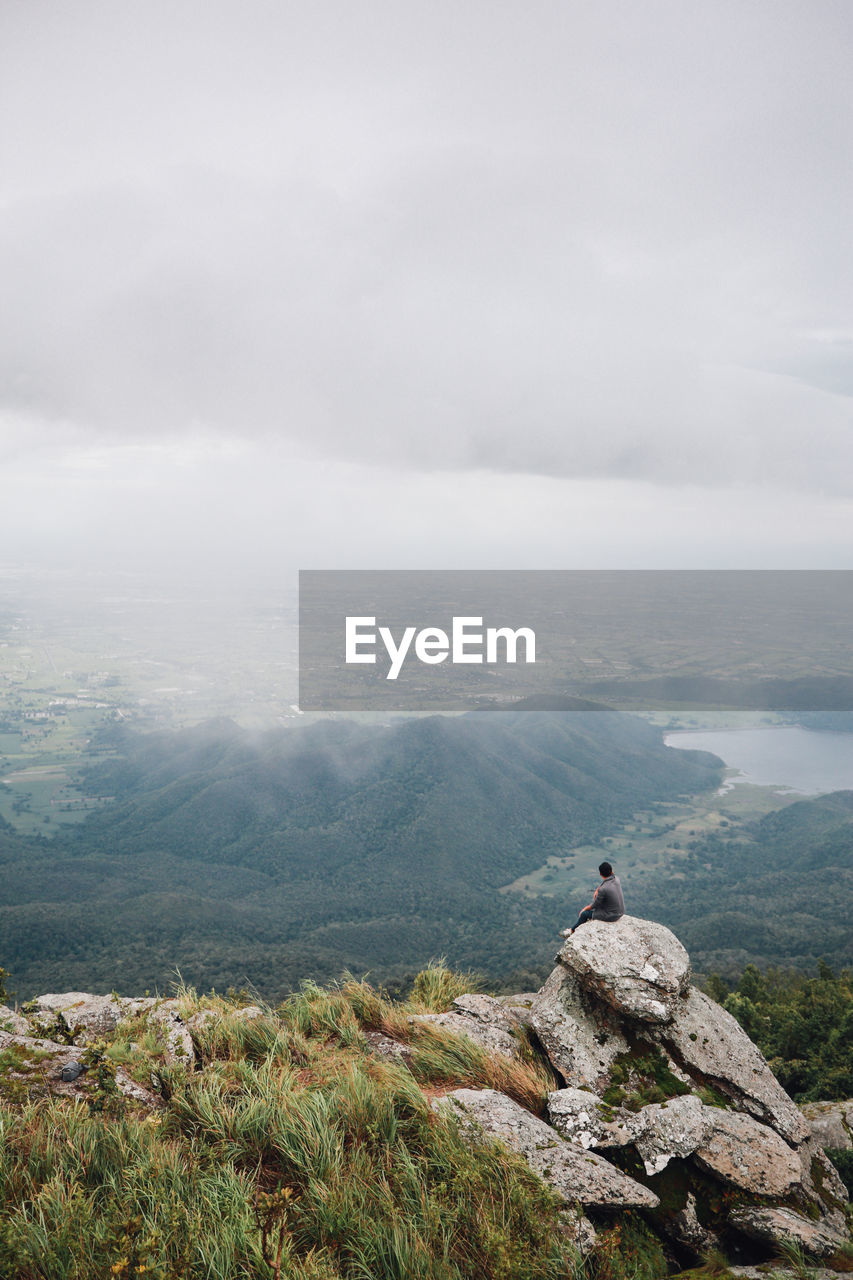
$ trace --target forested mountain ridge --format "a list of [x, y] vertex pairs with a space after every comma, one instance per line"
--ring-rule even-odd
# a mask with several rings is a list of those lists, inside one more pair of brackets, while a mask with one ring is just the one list
[[[850, 929], [850, 914], [853, 907], [853, 791], [841, 791], [796, 802], [725, 834], [713, 833], [691, 842], [682, 878], [672, 887], [663, 907], [658, 902], [655, 913], [683, 937], [700, 969], [721, 969], [731, 975], [740, 972], [747, 963], [797, 964], [811, 970], [821, 958], [829, 958], [834, 966], [853, 964], [853, 936]], [[653, 910], [648, 889], [638, 888], [637, 910]]]
[[527, 902], [498, 892], [500, 886], [574, 844], [596, 840], [642, 805], [716, 784], [721, 766], [714, 756], [666, 749], [658, 731], [636, 718], [603, 711], [506, 713], [427, 718], [381, 727], [334, 721], [257, 736], [220, 721], [175, 734], [114, 733], [117, 756], [92, 768], [89, 784], [116, 802], [52, 841], [25, 841], [0, 833], [3, 867], [2, 956], [22, 992], [117, 981], [129, 989], [166, 985], [177, 964], [189, 982], [223, 987], [247, 978], [274, 998], [307, 977], [334, 978], [345, 966], [394, 978], [440, 954], [500, 976], [531, 960], [546, 961], [567, 907], [558, 901]]
[[[473, 873], [486, 884], [500, 885], [524, 869], [535, 840], [537, 857], [596, 836], [651, 797], [669, 796], [709, 785], [718, 777], [719, 763], [705, 753], [675, 753], [662, 746], [658, 732], [635, 718], [606, 712], [589, 714], [533, 713], [500, 716], [430, 717], [379, 730], [340, 721], [254, 739], [230, 727], [206, 726], [179, 734], [125, 739], [126, 759], [94, 770], [93, 786], [116, 794], [119, 804], [95, 816], [69, 838], [88, 847], [107, 839], [122, 852], [137, 852], [161, 842], [185, 856], [198, 852], [233, 862], [262, 867], [268, 855], [297, 865], [303, 856], [321, 861], [318, 848], [302, 846], [305, 832], [324, 841], [323, 869], [327, 874], [393, 846], [401, 858], [407, 849], [448, 857], [446, 872], [468, 882]], [[328, 839], [333, 830], [347, 834], [342, 848]], [[426, 874], [429, 869], [407, 866], [406, 876]]]

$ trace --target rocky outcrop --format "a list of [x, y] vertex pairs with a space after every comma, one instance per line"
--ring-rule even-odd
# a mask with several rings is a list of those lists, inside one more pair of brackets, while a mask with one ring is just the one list
[[566, 970], [576, 976], [581, 987], [621, 1014], [643, 1021], [666, 1023], [671, 1021], [689, 984], [690, 962], [687, 952], [670, 931], [653, 922], [625, 916], [615, 923], [591, 921], [568, 939], [559, 954], [560, 961]]
[[684, 1249], [690, 1251], [698, 1257], [709, 1253], [718, 1246], [718, 1240], [714, 1233], [702, 1225], [697, 1209], [697, 1199], [693, 1191], [688, 1191], [683, 1206], [671, 1214], [667, 1232], [670, 1239]]
[[[99, 1052], [98, 1042], [114, 1033], [122, 1024], [137, 1016], [143, 1020], [143, 1030], [154, 1031], [163, 1063], [182, 1062], [191, 1067], [196, 1057], [191, 1032], [181, 1017], [177, 1001], [145, 997], [136, 999], [71, 992], [41, 996], [23, 1006], [21, 1012], [6, 1011], [5, 1017], [0, 1014], [0, 1051], [6, 1050], [6, 1061], [0, 1082], [0, 1094], [15, 1101], [48, 1095], [84, 1099], [91, 1096], [90, 1054]], [[120, 1067], [113, 1074], [117, 1092], [149, 1109], [159, 1108], [163, 1101], [156, 1093], [135, 1081]]]
[[532, 1169], [568, 1203], [578, 1203], [586, 1207], [652, 1208], [658, 1204], [658, 1197], [646, 1187], [637, 1182], [594, 1153], [582, 1150], [563, 1139], [547, 1124], [504, 1095], [490, 1089], [476, 1090], [462, 1088], [434, 1100], [432, 1105], [437, 1111], [455, 1115], [470, 1136], [497, 1139], [524, 1157]]
[[707, 1134], [693, 1154], [700, 1165], [727, 1183], [760, 1197], [785, 1197], [802, 1183], [802, 1165], [797, 1155], [777, 1133], [745, 1114], [723, 1111], [716, 1108], [705, 1108], [713, 1115]]
[[554, 970], [540, 991], [530, 1011], [530, 1024], [553, 1065], [568, 1084], [593, 1091], [606, 1089], [614, 1059], [628, 1052], [629, 1046], [621, 1031], [621, 1022], [609, 1007], [596, 1007], [595, 1000], [589, 999], [575, 974], [561, 966]]
[[840, 1247], [837, 1228], [819, 1219], [815, 1220], [791, 1208], [780, 1206], [745, 1205], [734, 1209], [731, 1214], [731, 1223], [749, 1237], [770, 1245], [789, 1244], [798, 1245], [809, 1254], [819, 1257], [831, 1255]]
[[484, 994], [472, 993], [455, 998], [453, 1002], [452, 1011], [465, 1017], [513, 1034], [527, 1024], [527, 1011], [521, 1006], [517, 1006]]
[[574, 1205], [565, 1209], [560, 1216], [560, 1223], [561, 1233], [569, 1239], [576, 1250], [583, 1257], [592, 1251], [596, 1243], [596, 1230], [579, 1205]]
[[[791, 1269], [783, 1264], [774, 1266], [769, 1276], [766, 1264], [759, 1266], [731, 1266], [728, 1273], [737, 1280], [803, 1280], [803, 1268]], [[807, 1273], [810, 1280], [849, 1280], [849, 1272], [841, 1272], [821, 1267], [809, 1267]]]
[[[589, 922], [564, 943], [552, 974], [539, 991], [497, 999], [477, 993], [459, 996], [448, 1012], [410, 1015], [403, 1042], [378, 1030], [365, 1030], [357, 1043], [401, 1070], [417, 1070], [419, 1048], [436, 1032], [463, 1037], [502, 1063], [500, 1075], [508, 1079], [527, 1074], [532, 1054], [544, 1053], [562, 1085], [548, 1094], [545, 1120], [492, 1088], [458, 1088], [435, 1097], [435, 1088], [424, 1088], [436, 1113], [453, 1119], [472, 1143], [499, 1141], [520, 1155], [564, 1202], [560, 1225], [583, 1253], [595, 1242], [594, 1223], [609, 1223], [618, 1209], [641, 1213], [681, 1259], [731, 1245], [742, 1259], [770, 1258], [781, 1245], [796, 1244], [812, 1255], [828, 1258], [846, 1241], [845, 1187], [821, 1147], [853, 1147], [853, 1103], [794, 1105], [736, 1020], [690, 983], [689, 957], [674, 935], [660, 925], [625, 917], [615, 924]], [[0, 1006], [1, 1089], [14, 1100], [49, 1093], [90, 1100], [105, 1065], [99, 1040], [133, 1019], [121, 1038], [146, 1041], [147, 1070], [138, 1056], [114, 1072], [115, 1087], [129, 1102], [151, 1112], [166, 1105], [172, 1075], [162, 1064], [193, 1066], [215, 1026], [266, 1015], [258, 1005], [235, 1010], [202, 1007], [186, 1022], [177, 1000], [130, 999], [74, 992], [40, 997], [18, 1012]], [[482, 1054], [466, 1055], [481, 1073]]]
[[593, 1147], [602, 1148], [621, 1146], [633, 1141], [632, 1117], [626, 1116], [615, 1120], [613, 1110], [604, 1104], [599, 1097], [587, 1089], [565, 1088], [550, 1093], [548, 1097], [548, 1116], [550, 1124], [566, 1139], [587, 1150]]
[[520, 1048], [520, 1043], [511, 1032], [477, 1018], [464, 1016], [460, 1013], [450, 1012], [441, 1014], [429, 1014], [415, 1015], [409, 1018], [409, 1023], [414, 1027], [431, 1027], [465, 1037], [490, 1053], [495, 1053], [510, 1059], [517, 1056]]
[[[666, 1205], [653, 1215], [659, 1230], [682, 1248], [699, 1254], [734, 1236], [772, 1246], [794, 1241], [822, 1257], [836, 1250], [847, 1237], [841, 1206], [846, 1194], [834, 1169], [826, 1161], [806, 1119], [778, 1083], [762, 1055], [732, 1016], [690, 984], [689, 957], [677, 939], [662, 926], [625, 916], [617, 923], [589, 922], [570, 937], [560, 951], [555, 969], [529, 1006], [530, 1024], [565, 1086], [548, 1096], [548, 1120], [570, 1146], [616, 1163], [655, 1191], [669, 1178]], [[843, 1119], [832, 1117], [835, 1135]]]
[[694, 1094], [678, 1096], [663, 1104], [651, 1104], [632, 1116], [626, 1117], [625, 1124], [631, 1135], [647, 1174], [654, 1175], [662, 1172], [673, 1159], [686, 1159], [708, 1141], [714, 1131], [714, 1109], [707, 1107]]
[[410, 1046], [379, 1031], [368, 1030], [364, 1034], [365, 1040], [370, 1051], [378, 1057], [388, 1061], [397, 1061], [407, 1063], [412, 1059], [412, 1051]]
[[150, 1111], [156, 1111], [162, 1109], [165, 1105], [163, 1098], [151, 1090], [146, 1088], [133, 1079], [121, 1068], [117, 1068], [115, 1075], [115, 1081], [118, 1092], [124, 1096], [142, 1105]]
[[0, 1030], [0, 1051], [6, 1060], [3, 1073], [3, 1095], [16, 1101], [43, 1096], [53, 1093], [77, 1096], [78, 1090], [73, 1081], [62, 1079], [64, 1069], [77, 1059], [78, 1054], [72, 1046], [57, 1043], [36, 1035], [31, 1031], [23, 1035]]
[[715, 1086], [732, 1101], [772, 1127], [790, 1142], [799, 1143], [808, 1138], [809, 1130], [800, 1111], [775, 1078], [762, 1054], [731, 1015], [698, 989], [691, 988], [682, 1000], [670, 1025], [660, 1031], [659, 1039], [674, 1061], [681, 1066], [692, 1080]]
[[14, 1010], [4, 1005], [0, 1005], [0, 1031], [4, 1031], [24, 1035], [28, 1034], [31, 1030], [31, 1026], [29, 1022]]
[[[31, 1034], [19, 1035], [0, 1031], [0, 1052], [6, 1051], [7, 1061], [0, 1085], [0, 1094], [9, 1101], [21, 1102], [51, 1095], [73, 1099], [88, 1099], [92, 1096], [91, 1077], [83, 1054], [72, 1045], [56, 1043]], [[117, 1093], [143, 1104], [149, 1110], [159, 1109], [163, 1104], [160, 1097], [131, 1078], [122, 1068], [117, 1068], [114, 1078]]]
[[177, 1000], [167, 1000], [157, 1004], [147, 1012], [147, 1024], [153, 1028], [163, 1046], [165, 1061], [169, 1063], [182, 1062], [189, 1066], [194, 1063], [196, 1055], [191, 1033], [180, 1014]]
[[853, 1099], [839, 1102], [825, 1102], [821, 1101], [803, 1104], [800, 1109], [812, 1135], [823, 1149], [837, 1149], [848, 1150], [853, 1149]]
[[530, 1026], [530, 1011], [538, 993], [523, 992], [501, 997], [499, 1001], [518, 1022], [520, 1026], [525, 1027]]
[[[213, 1008], [202, 1008], [195, 1013], [188, 1017], [185, 1024], [190, 1032], [195, 1032], [224, 1019], [222, 1012]], [[249, 1005], [228, 1011], [226, 1022], [251, 1021], [264, 1015], [264, 1011], [259, 1005]]]
[[113, 1033], [121, 1022], [156, 1005], [158, 1000], [149, 997], [134, 999], [123, 998], [113, 995], [98, 996], [87, 993], [70, 992], [61, 994], [49, 994], [38, 997], [27, 1006], [31, 1021], [36, 1025], [47, 1027], [55, 1025], [60, 1018], [74, 1038], [82, 1031], [90, 1039], [96, 1039]]
[[694, 1157], [698, 1164], [728, 1183], [760, 1196], [785, 1196], [802, 1178], [802, 1164], [796, 1153], [778, 1134], [749, 1115], [706, 1105], [694, 1094], [685, 1094], [659, 1104], [651, 1104], [634, 1113], [622, 1110], [614, 1112], [588, 1091], [565, 1089], [549, 1094], [548, 1113], [552, 1125], [568, 1140], [586, 1149], [604, 1150], [632, 1145], [642, 1160], [646, 1175], [660, 1174], [672, 1160]]

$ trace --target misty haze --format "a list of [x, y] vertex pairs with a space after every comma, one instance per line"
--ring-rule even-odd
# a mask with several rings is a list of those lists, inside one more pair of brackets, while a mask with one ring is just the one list
[[[853, 10], [844, 0], [461, 3], [227, 0], [7, 3], [0, 5], [0, 1268], [2, 1280], [282, 1280], [729, 1280], [758, 1265], [788, 1279], [850, 1272], [853, 1104], [853, 413]], [[396, 679], [350, 677], [343, 647], [348, 616], [372, 618], [396, 637], [468, 617], [535, 636], [535, 663], [401, 662]]]

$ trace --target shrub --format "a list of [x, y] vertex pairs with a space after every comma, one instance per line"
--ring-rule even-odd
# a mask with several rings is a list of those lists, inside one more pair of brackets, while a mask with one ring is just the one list
[[454, 999], [461, 995], [478, 990], [481, 985], [481, 979], [474, 973], [458, 973], [448, 969], [445, 959], [442, 957], [431, 962], [427, 969], [416, 975], [408, 1004], [414, 1012], [446, 1012], [450, 1007]]

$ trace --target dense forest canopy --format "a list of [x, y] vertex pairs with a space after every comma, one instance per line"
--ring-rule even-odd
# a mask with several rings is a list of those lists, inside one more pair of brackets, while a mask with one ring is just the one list
[[[384, 726], [329, 720], [295, 729], [253, 735], [224, 720], [175, 733], [140, 734], [116, 725], [97, 744], [107, 757], [90, 766], [85, 786], [116, 799], [48, 840], [0, 828], [0, 958], [20, 999], [44, 990], [167, 990], [177, 971], [202, 989], [252, 986], [272, 1000], [296, 988], [305, 977], [328, 982], [347, 969], [396, 986], [440, 954], [505, 989], [536, 987], [550, 968], [558, 934], [596, 882], [597, 850], [611, 850], [610, 835], [637, 814], [716, 788], [722, 769], [716, 757], [666, 748], [658, 731], [639, 718], [614, 712], [527, 711], [404, 720]], [[837, 968], [853, 962], [849, 917], [853, 895], [853, 792], [794, 802], [757, 820], [728, 822], [692, 834], [666, 859], [627, 872], [628, 911], [674, 928], [701, 975], [718, 969], [730, 982], [750, 963], [814, 972], [820, 958]], [[574, 888], [556, 881], [537, 895], [507, 891], [513, 882], [580, 846]]]
[[819, 963], [817, 976], [773, 969], [763, 973], [754, 965], [748, 965], [732, 990], [718, 974], [709, 975], [707, 991], [733, 1015], [762, 1050], [777, 1078], [797, 1101], [853, 1098], [853, 987], [849, 968], [837, 974], [824, 962]]
[[[81, 986], [134, 991], [168, 985], [177, 966], [188, 981], [222, 989], [248, 980], [270, 999], [282, 995], [308, 976], [326, 981], [347, 968], [398, 981], [439, 954], [498, 978], [550, 962], [558, 930], [576, 903], [500, 892], [512, 880], [576, 845], [593, 844], [643, 806], [709, 788], [719, 780], [721, 764], [714, 756], [667, 749], [658, 730], [637, 718], [613, 712], [531, 712], [419, 718], [379, 727], [340, 721], [253, 736], [222, 720], [179, 733], [141, 735], [115, 728], [110, 742], [116, 754], [91, 768], [85, 785], [116, 800], [48, 842], [1, 832], [3, 958], [21, 993]], [[590, 857], [589, 879], [594, 883], [597, 858]]]

